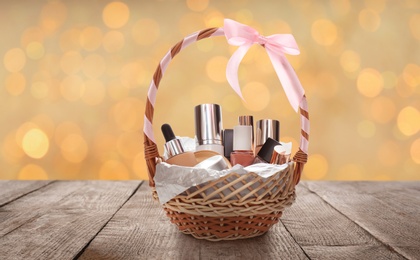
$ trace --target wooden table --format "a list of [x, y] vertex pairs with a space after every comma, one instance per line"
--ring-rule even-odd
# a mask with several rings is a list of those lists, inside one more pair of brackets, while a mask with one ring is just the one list
[[420, 182], [301, 182], [297, 189], [297, 199], [293, 206], [285, 211], [281, 221], [263, 236], [251, 239], [222, 242], [213, 242], [198, 240], [178, 232], [175, 226], [169, 222], [159, 204], [152, 200], [148, 184], [140, 181], [0, 181], [0, 259], [204, 259], [420, 259]]

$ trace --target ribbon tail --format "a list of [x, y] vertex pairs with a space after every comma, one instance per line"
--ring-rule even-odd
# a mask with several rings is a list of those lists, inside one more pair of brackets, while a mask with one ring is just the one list
[[266, 49], [269, 57], [271, 61], [279, 79], [281, 83], [289, 102], [295, 111], [298, 112], [299, 106], [305, 92], [293, 68], [288, 61], [284, 54], [280, 53], [274, 53], [266, 47]]
[[241, 91], [238, 78], [238, 71], [239, 65], [245, 55], [250, 47], [253, 45], [251, 44], [246, 44], [240, 46], [231, 57], [227, 64], [226, 73], [227, 80], [228, 82], [231, 86], [234, 91], [240, 96], [243, 101], [244, 99], [241, 92]]

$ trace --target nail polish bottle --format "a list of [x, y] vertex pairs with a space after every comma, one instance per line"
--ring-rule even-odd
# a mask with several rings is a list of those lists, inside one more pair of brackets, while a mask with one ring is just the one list
[[273, 151], [275, 146], [280, 145], [281, 145], [279, 142], [269, 137], [259, 151], [252, 164], [259, 163], [270, 163], [272, 158]]
[[251, 165], [254, 159], [252, 148], [252, 126], [239, 125], [234, 127], [233, 146], [233, 150], [234, 150], [231, 154], [230, 158], [231, 160], [231, 164], [234, 165], [239, 164], [245, 167]]
[[279, 141], [280, 131], [280, 122], [277, 120], [268, 119], [264, 119], [262, 120], [258, 120], [256, 124], [256, 130], [255, 147], [255, 151], [254, 149], [255, 154], [258, 154], [263, 145], [269, 137], [277, 141]]
[[176, 138], [170, 125], [164, 124], [161, 128], [163, 134], [165, 138], [166, 143], [165, 144], [165, 148], [168, 153], [168, 158], [165, 162], [176, 165], [192, 167], [196, 165], [197, 161], [193, 152], [185, 152], [180, 140]]
[[195, 107], [195, 132], [197, 140], [197, 145], [196, 150], [211, 150], [216, 152], [221, 155], [224, 155], [224, 148], [222, 144], [222, 132], [223, 128], [222, 119], [221, 107], [216, 104], [202, 104]]

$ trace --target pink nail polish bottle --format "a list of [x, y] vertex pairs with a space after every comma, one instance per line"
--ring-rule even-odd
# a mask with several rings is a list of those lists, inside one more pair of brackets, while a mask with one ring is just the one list
[[230, 156], [231, 164], [234, 165], [239, 164], [245, 167], [251, 165], [254, 159], [252, 147], [252, 126], [246, 125], [239, 125], [234, 127], [233, 144], [233, 151]]

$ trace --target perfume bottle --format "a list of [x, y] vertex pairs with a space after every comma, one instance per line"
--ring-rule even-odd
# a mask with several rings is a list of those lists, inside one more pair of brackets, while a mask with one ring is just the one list
[[234, 127], [233, 146], [233, 151], [230, 156], [231, 164], [234, 165], [239, 164], [243, 166], [247, 166], [251, 165], [254, 159], [254, 155], [252, 149], [252, 127], [247, 125], [239, 125]]
[[202, 104], [195, 107], [195, 132], [197, 140], [197, 145], [196, 150], [211, 150], [216, 152], [221, 155], [224, 155], [224, 148], [222, 144], [222, 132], [223, 128], [222, 119], [221, 107], [216, 104]]
[[[252, 127], [252, 141], [251, 146], [253, 150], [254, 148], [254, 129], [253, 116], [251, 115], [243, 115], [245, 116], [240, 116], [238, 117], [239, 125], [248, 125]], [[254, 154], [255, 156], [255, 153]]]
[[264, 119], [262, 120], [258, 120], [256, 124], [256, 130], [255, 147], [255, 151], [254, 149], [255, 154], [258, 154], [263, 145], [267, 140], [269, 138], [271, 138], [277, 141], [279, 141], [280, 129], [280, 122], [277, 120], [268, 119]]
[[177, 139], [170, 125], [165, 123], [161, 128], [163, 134], [165, 138], [166, 143], [165, 144], [165, 148], [168, 153], [168, 158], [165, 162], [176, 165], [192, 167], [196, 165], [197, 161], [193, 152], [185, 152], [181, 142], [179, 139]]

